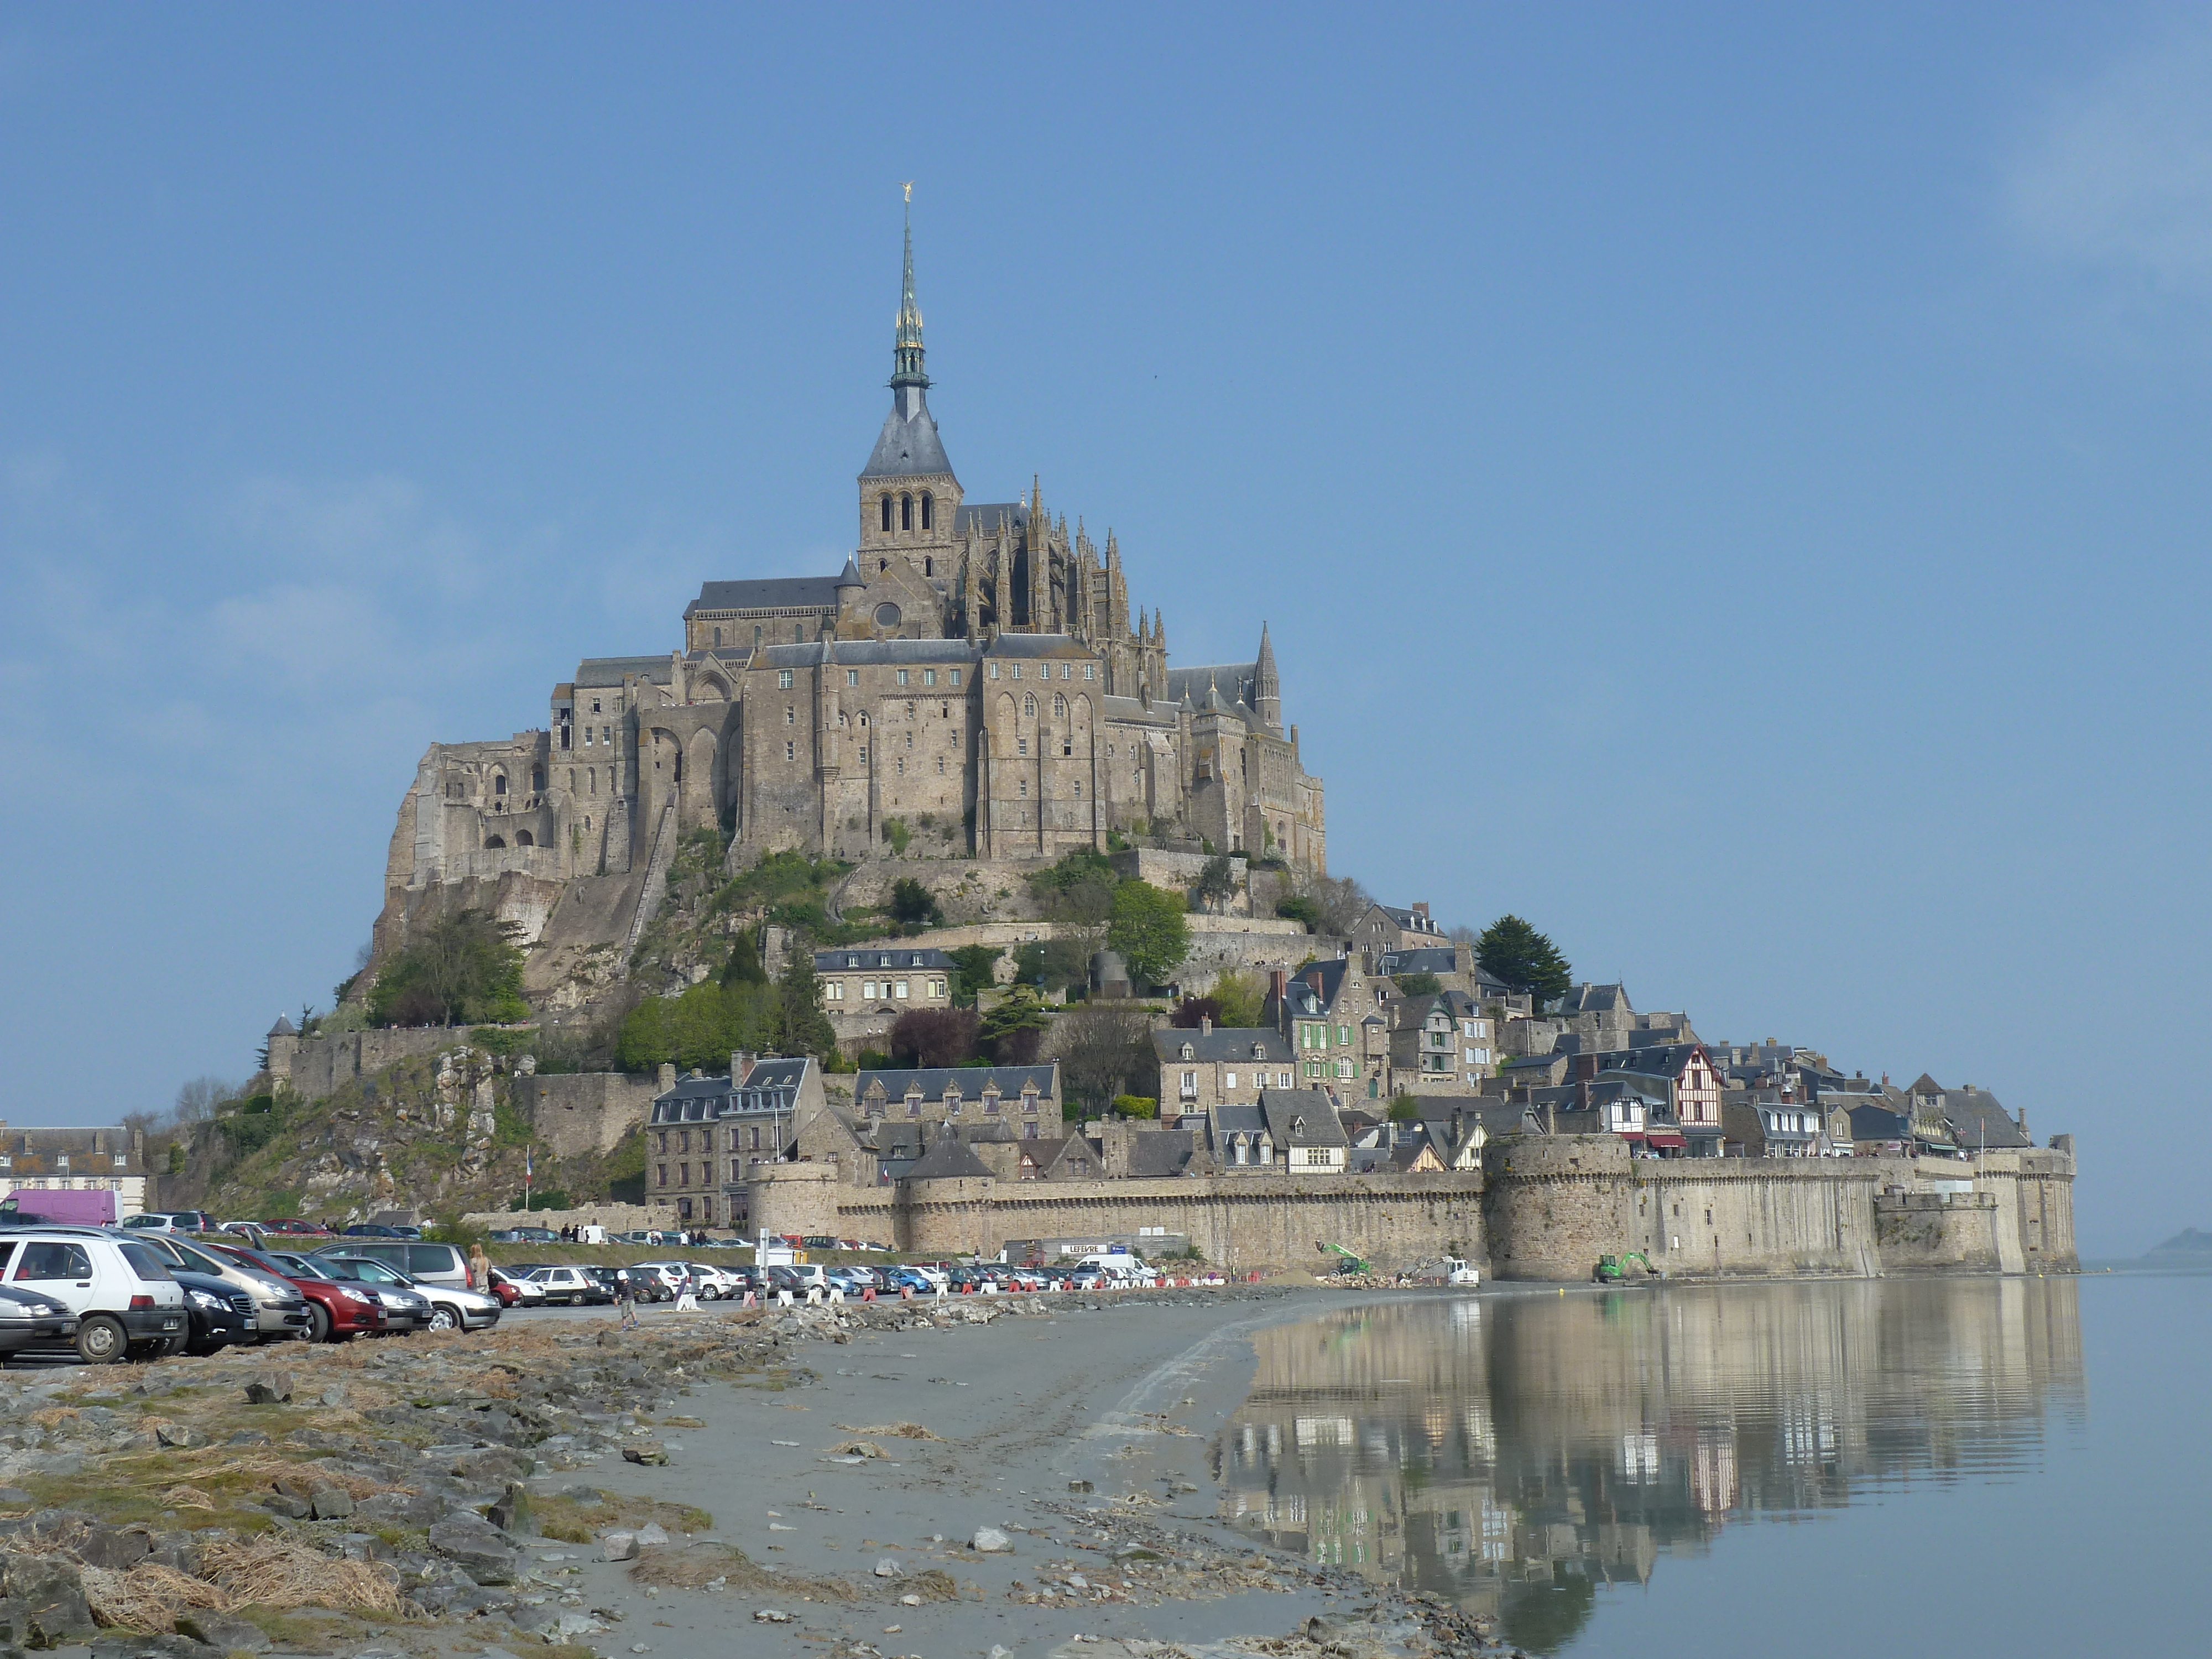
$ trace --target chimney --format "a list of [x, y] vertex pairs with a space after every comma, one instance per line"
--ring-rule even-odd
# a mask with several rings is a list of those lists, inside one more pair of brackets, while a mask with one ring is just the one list
[[1429, 902], [1423, 901], [1414, 902], [1411, 907], [1412, 910], [1421, 917], [1425, 921], [1429, 920], [1431, 916]]
[[1270, 971], [1271, 994], [1279, 1003], [1287, 997], [1288, 969], [1280, 968]]
[[[2024, 1137], [2028, 1137], [2028, 1124], [2025, 1108], [2021, 1107], [2016, 1113], [2016, 1125]], [[2032, 1145], [2032, 1137], [2029, 1137]]]
[[1556, 1133], [1556, 1109], [1553, 1103], [1547, 1101], [1544, 1107], [1544, 1117], [1545, 1133], [1548, 1135]]
[[662, 1062], [658, 1070], [658, 1087], [659, 1092], [665, 1092], [674, 1088], [677, 1079], [676, 1066], [671, 1062]]
[[1212, 1022], [1210, 1016], [1202, 1014], [1200, 1024], [1201, 1035], [1210, 1035], [1212, 1029]]
[[757, 1062], [757, 1055], [747, 1051], [733, 1051], [731, 1056], [730, 1077], [733, 1088], [742, 1086]]

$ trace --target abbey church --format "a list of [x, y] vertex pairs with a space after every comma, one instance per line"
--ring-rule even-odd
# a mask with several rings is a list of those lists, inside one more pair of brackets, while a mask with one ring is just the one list
[[987, 860], [1054, 859], [1072, 849], [1105, 848], [1109, 830], [1326, 867], [1322, 782], [1304, 772], [1264, 624], [1251, 661], [1171, 669], [1163, 616], [1130, 608], [1119, 546], [1109, 532], [1103, 547], [1048, 514], [1038, 483], [1018, 501], [969, 502], [931, 413], [908, 225], [888, 414], [858, 483], [858, 544], [834, 576], [707, 580], [684, 614], [682, 646], [660, 655], [587, 659], [551, 692], [548, 726], [501, 741], [433, 744], [402, 807], [387, 872], [387, 900], [441, 884], [519, 877], [550, 883], [643, 875], [687, 830], [717, 824], [731, 836], [733, 863], [784, 848], [857, 859], [881, 848], [887, 818], [956, 827], [959, 849]]

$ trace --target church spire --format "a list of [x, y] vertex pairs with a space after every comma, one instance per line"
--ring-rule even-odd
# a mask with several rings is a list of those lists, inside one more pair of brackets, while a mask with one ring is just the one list
[[1254, 708], [1269, 731], [1279, 734], [1281, 728], [1279, 679], [1267, 624], [1263, 620], [1263, 629], [1255, 670], [1254, 690]]
[[923, 325], [915, 295], [911, 227], [911, 181], [903, 185], [906, 202], [902, 297], [896, 324], [895, 343], [895, 372], [890, 384], [894, 389], [915, 388], [918, 393], [931, 384], [924, 370]]

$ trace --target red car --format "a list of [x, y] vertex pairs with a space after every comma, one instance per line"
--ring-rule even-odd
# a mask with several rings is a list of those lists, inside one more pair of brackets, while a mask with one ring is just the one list
[[384, 1305], [373, 1291], [326, 1277], [311, 1258], [287, 1251], [261, 1250], [212, 1243], [202, 1247], [259, 1272], [276, 1274], [295, 1286], [307, 1299], [312, 1322], [309, 1339], [319, 1343], [344, 1340], [361, 1334], [383, 1334], [387, 1328]]
[[331, 1237], [330, 1231], [320, 1224], [294, 1218], [282, 1218], [265, 1220], [258, 1224], [265, 1232], [297, 1236]]

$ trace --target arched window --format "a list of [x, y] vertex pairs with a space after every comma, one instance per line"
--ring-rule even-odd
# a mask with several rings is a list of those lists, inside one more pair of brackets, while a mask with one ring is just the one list
[[1066, 700], [1063, 695], [1054, 694], [1053, 713], [1056, 718], [1064, 718], [1067, 713], [1067, 706]]
[[516, 846], [520, 847], [532, 847], [535, 843], [532, 832], [526, 830], [518, 831], [516, 837]]
[[913, 528], [913, 501], [911, 496], [902, 495], [900, 499], [900, 530], [909, 531]]
[[506, 844], [503, 837], [495, 835], [486, 837], [484, 846], [487, 850], [504, 850]]
[[[933, 559], [928, 556], [925, 556], [925, 577], [933, 576]], [[927, 508], [927, 498], [925, 498], [925, 508]], [[927, 514], [925, 510], [925, 521], [927, 522]]]
[[533, 793], [541, 792], [545, 788], [545, 772], [542, 765], [532, 768], [532, 788]]
[[759, 649], [763, 642], [763, 627], [757, 624], [754, 628], [754, 636], [753, 644], [756, 650]]
[[1034, 718], [1036, 712], [1036, 704], [1033, 695], [1025, 693], [1023, 710], [1024, 717]]
[[933, 527], [933, 496], [926, 491], [921, 497], [921, 528], [927, 532]]
[[889, 532], [892, 527], [892, 507], [891, 499], [888, 494], [880, 498], [880, 527], [883, 532]]
[[495, 795], [503, 796], [507, 793], [507, 779], [503, 774], [495, 774], [494, 781], [494, 792]]
[[722, 629], [717, 626], [713, 631], [714, 644], [719, 647], [724, 643]]

